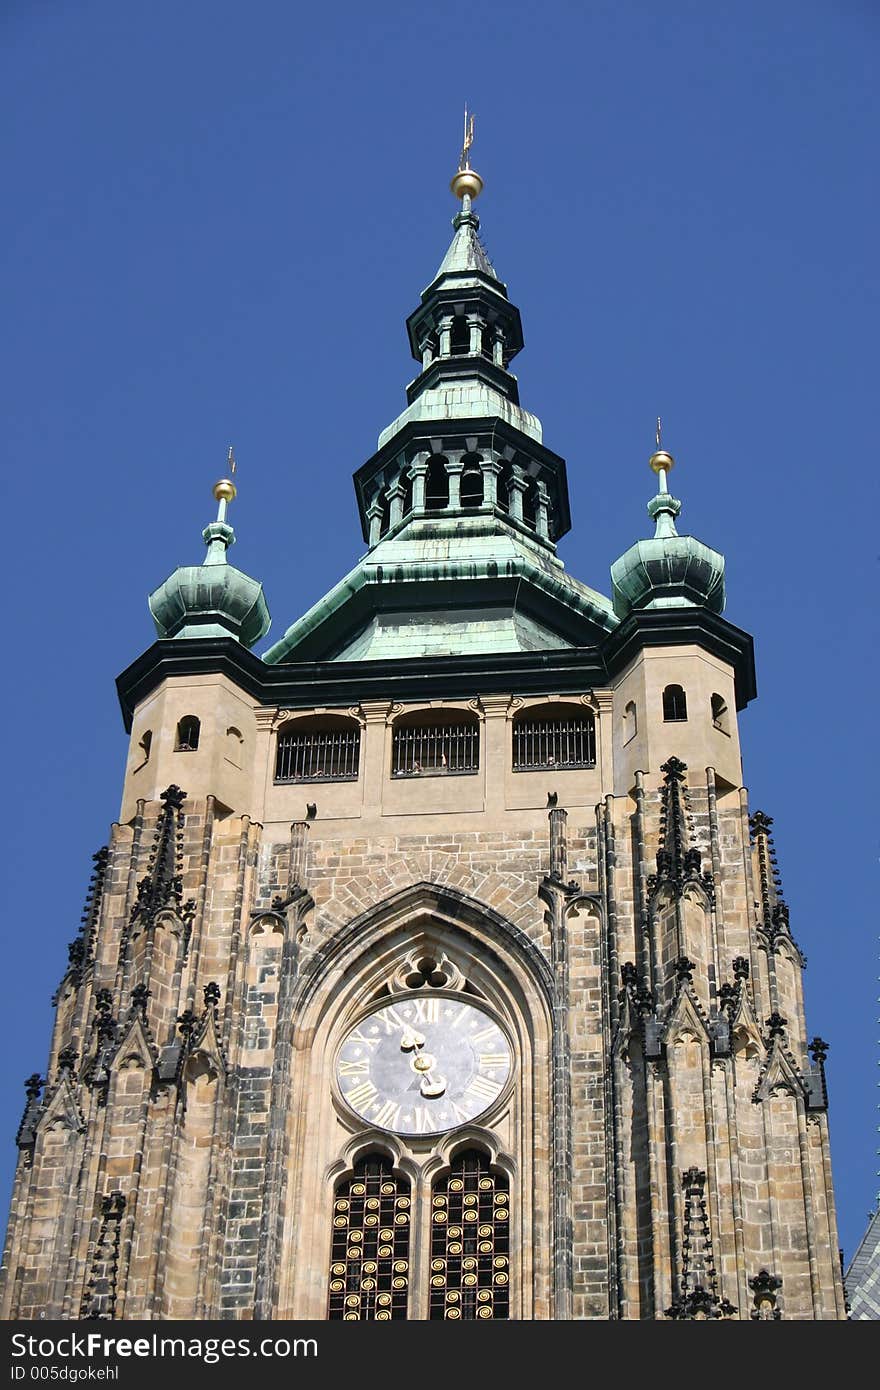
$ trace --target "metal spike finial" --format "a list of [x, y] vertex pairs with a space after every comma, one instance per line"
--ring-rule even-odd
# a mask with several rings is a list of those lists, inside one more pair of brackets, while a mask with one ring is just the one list
[[656, 418], [655, 439], [655, 451], [649, 459], [649, 466], [658, 476], [658, 492], [666, 493], [667, 485], [666, 476], [668, 472], [674, 465], [674, 458], [662, 446], [662, 421], [659, 414]]
[[459, 171], [463, 171], [470, 169], [469, 151], [473, 143], [475, 118], [473, 113], [469, 113], [465, 103], [464, 112], [464, 126], [463, 143], [459, 163]]
[[218, 514], [217, 521], [225, 523], [228, 504], [237, 496], [237, 488], [232, 479], [236, 471], [236, 462], [232, 445], [229, 445], [227, 456], [227, 463], [230, 476], [219, 480], [212, 489], [214, 498], [218, 503]]
[[465, 105], [463, 142], [459, 159], [458, 169], [453, 178], [450, 186], [454, 195], [462, 200], [463, 212], [469, 212], [471, 201], [479, 195], [483, 187], [483, 181], [480, 175], [471, 168], [469, 154], [474, 138], [475, 117]]

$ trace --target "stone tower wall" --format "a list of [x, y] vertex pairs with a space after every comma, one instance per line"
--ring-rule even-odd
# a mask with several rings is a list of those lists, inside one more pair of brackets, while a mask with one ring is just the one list
[[[483, 1147], [511, 1185], [511, 1315], [523, 1318], [656, 1318], [727, 1306], [739, 1317], [838, 1318], [844, 1315], [830, 1174], [822, 1046], [809, 1055], [800, 981], [802, 964], [775, 873], [767, 818], [749, 819], [735, 725], [719, 731], [705, 715], [712, 691], [734, 698], [730, 671], [686, 648], [634, 663], [616, 688], [577, 697], [597, 722], [596, 767], [517, 774], [510, 767], [511, 722], [526, 703], [513, 695], [434, 704], [469, 709], [480, 721], [479, 775], [391, 779], [390, 738], [403, 707], [382, 701], [350, 712], [362, 732], [359, 777], [349, 784], [275, 785], [274, 739], [290, 712], [261, 709], [223, 676], [168, 682], [136, 712], [122, 810], [93, 889], [87, 923], [61, 986], [45, 1088], [28, 1095], [4, 1266], [3, 1317], [325, 1317], [334, 1186], [370, 1146], [387, 1153], [413, 1190], [409, 1317], [427, 1317], [431, 1185], [465, 1141]], [[482, 997], [504, 1022], [514, 1045], [515, 1081], [483, 1121], [439, 1138], [387, 1135], [355, 1121], [333, 1082], [334, 1051], [368, 1001], [401, 991], [422, 958], [442, 961], [453, 996]], [[688, 727], [663, 722], [656, 697], [673, 676], [689, 689]], [[175, 751], [174, 730], [185, 713], [202, 719], [199, 749]], [[638, 706], [639, 730], [625, 738], [624, 707]]]

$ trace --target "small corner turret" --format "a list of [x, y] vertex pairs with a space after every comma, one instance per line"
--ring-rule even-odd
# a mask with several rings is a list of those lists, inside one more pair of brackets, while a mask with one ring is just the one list
[[657, 478], [657, 492], [646, 507], [655, 524], [654, 538], [641, 540], [628, 549], [611, 567], [614, 611], [622, 619], [632, 610], [700, 606], [720, 615], [725, 605], [724, 556], [693, 537], [679, 535], [674, 524], [683, 504], [668, 492], [668, 474], [674, 465], [673, 456], [661, 448], [661, 422], [658, 416], [655, 449], [648, 463]]
[[[235, 541], [235, 532], [226, 520], [228, 507], [238, 492], [231, 476], [220, 479], [213, 488], [213, 495], [218, 504], [217, 518], [202, 533], [208, 551], [202, 565], [178, 567], [149, 597], [149, 607], [159, 637], [164, 639], [199, 637], [233, 637], [248, 649], [267, 633], [271, 621], [262, 586], [259, 582], [228, 563], [227, 550]], [[234, 474], [236, 466], [231, 446], [227, 458], [230, 476]]]

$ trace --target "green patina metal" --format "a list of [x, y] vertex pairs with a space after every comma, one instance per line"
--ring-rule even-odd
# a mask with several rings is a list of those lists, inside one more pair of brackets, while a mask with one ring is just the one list
[[472, 211], [462, 211], [452, 220], [456, 233], [431, 284], [424, 293], [425, 299], [445, 276], [479, 274], [494, 282], [506, 297], [506, 288], [498, 278], [479, 236], [479, 217]]
[[234, 529], [224, 521], [226, 502], [221, 500], [219, 520], [209, 524], [202, 533], [208, 551], [203, 565], [179, 567], [149, 596], [149, 606], [159, 638], [174, 638], [231, 636], [249, 648], [268, 632], [271, 620], [261, 584], [228, 563], [227, 550], [235, 541]]
[[[556, 553], [556, 542], [570, 527], [565, 461], [543, 445], [541, 421], [519, 406], [517, 382], [508, 365], [523, 345], [521, 321], [479, 238], [479, 222], [468, 201], [453, 222], [454, 236], [441, 265], [406, 324], [410, 346], [422, 369], [407, 388], [408, 408], [380, 434], [378, 451], [353, 475], [367, 554], [262, 656], [266, 669], [320, 662], [322, 669], [449, 659], [603, 650], [627, 616], [636, 611], [694, 607], [720, 614], [724, 603], [724, 557], [691, 537], [679, 537], [674, 523], [682, 505], [667, 492], [665, 471], [647, 510], [655, 521], [655, 537], [634, 544], [612, 567], [613, 602], [569, 575]], [[228, 564], [227, 551], [235, 536], [226, 519], [226, 504], [236, 492], [231, 482], [218, 483], [219, 515], [203, 533], [208, 550], [203, 565], [178, 568], [149, 599], [160, 638], [232, 637], [248, 648], [269, 630], [269, 615], [261, 584]], [[429, 471], [440, 466], [446, 497], [427, 496]], [[467, 468], [479, 491], [466, 502], [462, 488]]]
[[681, 511], [681, 503], [663, 488], [647, 504], [648, 513], [655, 522], [655, 537], [638, 541], [611, 566], [614, 610], [621, 619], [633, 610], [701, 606], [720, 614], [725, 605], [724, 556], [693, 537], [678, 535], [674, 521]]
[[536, 650], [589, 645], [617, 625], [610, 601], [570, 576], [555, 556], [548, 555], [500, 518], [459, 515], [402, 524], [399, 532], [380, 542], [352, 571], [286, 632], [262, 658], [268, 663], [307, 659], [342, 660], [457, 654], [465, 650], [496, 651]]

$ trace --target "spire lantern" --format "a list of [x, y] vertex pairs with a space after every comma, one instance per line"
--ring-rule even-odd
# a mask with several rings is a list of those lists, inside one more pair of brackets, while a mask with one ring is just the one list
[[[408, 420], [422, 412], [433, 417], [444, 416], [455, 401], [461, 415], [482, 416], [491, 413], [505, 414], [510, 405], [519, 407], [518, 386], [509, 366], [524, 344], [519, 310], [512, 304], [479, 236], [480, 220], [472, 206], [484, 187], [482, 176], [471, 167], [470, 153], [474, 135], [474, 116], [466, 111], [463, 142], [457, 171], [449, 186], [461, 205], [452, 221], [454, 236], [433, 278], [421, 295], [421, 303], [407, 320], [410, 349], [421, 370], [407, 388]], [[384, 431], [380, 441], [384, 443], [390, 431]], [[401, 421], [395, 421], [390, 430], [398, 429]]]

